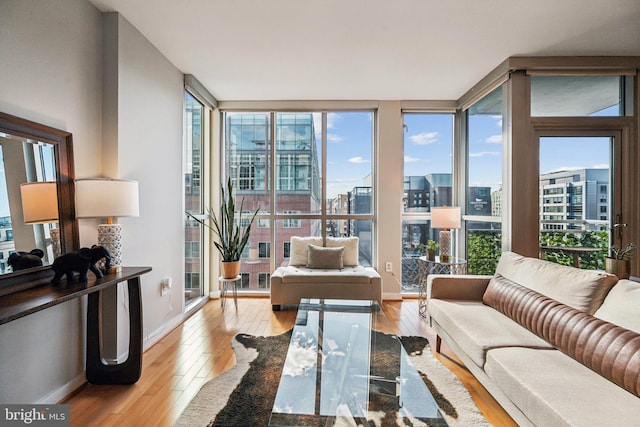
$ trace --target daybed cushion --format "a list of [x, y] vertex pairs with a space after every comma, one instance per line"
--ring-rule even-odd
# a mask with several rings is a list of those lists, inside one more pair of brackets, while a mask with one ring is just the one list
[[326, 247], [334, 248], [337, 247], [344, 247], [343, 265], [347, 266], [359, 266], [359, 237], [344, 237], [340, 238], [330, 237], [326, 237]]
[[522, 256], [511, 252], [503, 252], [495, 272], [512, 281], [586, 313], [593, 314], [601, 304], [610, 289], [617, 281], [617, 276], [594, 271], [577, 269], [573, 267], [559, 265], [551, 262]]
[[323, 246], [322, 237], [305, 237], [293, 236], [290, 240], [290, 254], [289, 265], [297, 265], [304, 266], [307, 264], [308, 256], [308, 245], [312, 244], [318, 246]]
[[346, 267], [342, 269], [315, 269], [299, 266], [294, 266], [290, 265], [285, 267], [280, 267], [276, 270], [281, 278], [282, 283], [330, 283], [334, 282], [343, 283], [368, 283], [378, 274], [373, 270], [362, 266], [352, 267]]
[[310, 244], [308, 247], [308, 255], [306, 267], [316, 269], [320, 268], [325, 269], [343, 269], [343, 257], [344, 249], [343, 247], [327, 248]]
[[624, 279], [618, 282], [611, 290], [604, 301], [601, 307], [595, 312], [594, 316], [601, 319], [615, 324], [640, 334], [640, 283]]
[[640, 419], [640, 399], [594, 372], [557, 350], [540, 350], [516, 347], [489, 350], [484, 371], [500, 388], [508, 398], [524, 412], [533, 424], [541, 426], [637, 426]]
[[523, 346], [536, 348], [553, 349], [550, 344], [537, 336], [496, 310], [479, 302], [430, 299], [428, 306], [429, 314], [447, 333], [472, 360], [478, 366], [482, 368], [485, 363], [486, 352], [491, 349], [508, 346]]

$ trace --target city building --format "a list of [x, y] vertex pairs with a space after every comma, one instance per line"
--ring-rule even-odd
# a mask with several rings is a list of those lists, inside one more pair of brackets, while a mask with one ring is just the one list
[[[269, 114], [240, 113], [227, 115], [227, 134], [229, 138], [225, 143], [227, 162], [227, 173], [231, 180], [239, 204], [243, 202], [243, 215], [246, 222], [255, 210], [266, 211], [270, 210], [271, 199], [269, 162], [271, 150], [275, 148], [276, 156], [276, 206], [271, 208], [280, 214], [320, 213], [321, 202], [319, 163], [313, 117], [311, 113], [283, 114], [276, 115], [276, 139], [274, 148], [269, 139]], [[248, 246], [242, 255], [241, 280], [240, 287], [246, 289], [268, 289], [271, 257], [275, 257], [276, 266], [282, 264], [289, 255], [289, 243], [292, 236], [322, 235], [319, 221], [282, 218], [275, 221], [275, 225], [269, 220], [258, 217], [252, 229]], [[271, 229], [275, 226], [276, 248], [271, 248]]]
[[597, 230], [606, 229], [609, 219], [609, 169], [586, 169], [566, 170], [540, 174], [540, 222], [541, 230]]
[[502, 217], [502, 188], [497, 189], [491, 192], [491, 215], [497, 217]]

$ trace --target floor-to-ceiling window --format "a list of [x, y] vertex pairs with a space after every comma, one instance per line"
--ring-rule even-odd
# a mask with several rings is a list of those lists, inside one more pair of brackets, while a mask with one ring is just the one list
[[419, 280], [418, 257], [425, 255], [425, 248], [429, 239], [438, 242], [438, 234], [430, 227], [431, 207], [453, 206], [453, 131], [454, 113], [446, 113], [404, 112], [403, 117], [404, 133], [404, 165], [403, 180], [404, 184], [402, 225], [402, 293], [418, 293]]
[[243, 289], [261, 291], [268, 290], [271, 270], [285, 263], [289, 253], [289, 241], [292, 236], [359, 236], [360, 264], [373, 265], [373, 170], [374, 115], [373, 111], [307, 112], [235, 112], [229, 111], [224, 114], [224, 145], [222, 179], [231, 178], [238, 206], [247, 212], [259, 211], [256, 222], [252, 228], [248, 247], [242, 258]]
[[539, 215], [541, 256], [546, 259], [563, 264], [589, 269], [604, 269], [604, 262], [611, 244], [618, 244], [624, 233], [624, 228], [612, 233], [622, 221], [622, 175], [621, 171], [624, 117], [631, 114], [626, 94], [631, 93], [632, 79], [619, 75], [538, 75], [530, 76], [531, 96], [531, 115], [539, 152], [540, 207]]
[[463, 216], [465, 223], [463, 229], [466, 229], [466, 247], [467, 269], [469, 274], [493, 274], [502, 250], [502, 178], [503, 145], [502, 127], [503, 113], [502, 88], [498, 87], [465, 111], [466, 131], [466, 183]]
[[[203, 185], [203, 155], [204, 151], [206, 110], [205, 106], [190, 93], [185, 90], [184, 109], [184, 176], [185, 210], [199, 219], [205, 219], [205, 209]], [[203, 280], [204, 272], [205, 236], [202, 225], [190, 217], [185, 218], [185, 305], [201, 297], [204, 291]]]

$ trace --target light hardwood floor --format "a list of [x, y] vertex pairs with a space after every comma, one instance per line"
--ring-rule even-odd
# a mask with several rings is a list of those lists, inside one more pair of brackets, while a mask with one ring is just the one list
[[[219, 301], [211, 300], [185, 322], [144, 353], [142, 376], [136, 384], [129, 386], [105, 386], [85, 385], [63, 402], [70, 405], [71, 426], [171, 426], [204, 383], [235, 365], [235, 357], [230, 345], [232, 337], [241, 332], [257, 335], [273, 335], [283, 333], [293, 327], [296, 310], [272, 312], [269, 298], [239, 298], [237, 313], [231, 300], [223, 313]], [[516, 424], [463, 366], [447, 346], [443, 343], [441, 354], [435, 356], [460, 378], [487, 419], [496, 426], [516, 426]], [[397, 335], [418, 335], [426, 337], [435, 346], [435, 335], [432, 329], [418, 316], [418, 300], [384, 302], [383, 309]]]

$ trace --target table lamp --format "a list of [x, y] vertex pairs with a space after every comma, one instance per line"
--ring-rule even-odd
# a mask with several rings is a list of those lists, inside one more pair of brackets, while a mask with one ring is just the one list
[[76, 213], [78, 218], [107, 218], [107, 224], [99, 224], [98, 229], [98, 244], [107, 248], [112, 255], [112, 272], [121, 270], [122, 259], [122, 229], [121, 225], [113, 222], [113, 218], [124, 217], [139, 217], [139, 194], [137, 181], [121, 180], [102, 178], [86, 179], [77, 180], [75, 184], [76, 200]]
[[[20, 185], [23, 215], [25, 224], [46, 224], [58, 222], [58, 209], [57, 186], [57, 182], [34, 182], [30, 183], [24, 183]], [[60, 231], [58, 227], [49, 229], [54, 258], [61, 255]]]
[[439, 234], [440, 257], [440, 261], [445, 262], [451, 261], [451, 229], [458, 229], [461, 225], [460, 207], [435, 207], [431, 209], [431, 228], [435, 228], [442, 229]]

